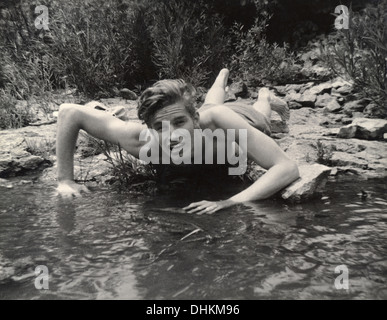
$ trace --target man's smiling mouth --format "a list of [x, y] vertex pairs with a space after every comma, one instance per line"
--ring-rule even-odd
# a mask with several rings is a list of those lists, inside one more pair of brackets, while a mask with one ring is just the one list
[[171, 151], [177, 147], [178, 148], [180, 148], [184, 146], [184, 143], [182, 142], [171, 142], [170, 145], [170, 149]]

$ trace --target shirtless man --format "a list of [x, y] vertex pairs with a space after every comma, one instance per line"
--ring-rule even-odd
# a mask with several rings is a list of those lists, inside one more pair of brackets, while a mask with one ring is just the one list
[[[181, 80], [163, 80], [144, 91], [140, 99], [138, 107], [138, 116], [144, 123], [125, 122], [104, 112], [99, 112], [83, 106], [74, 104], [62, 104], [59, 111], [57, 139], [58, 181], [58, 192], [63, 196], [68, 197], [77, 196], [89, 190], [85, 186], [75, 183], [73, 172], [73, 161], [74, 151], [79, 130], [83, 130], [95, 137], [119, 145], [134, 157], [139, 158], [141, 149], [147, 142], [140, 139], [140, 135], [143, 130], [149, 128], [154, 129], [160, 136], [160, 144], [162, 140], [162, 123], [168, 121], [171, 132], [177, 129], [184, 129], [193, 134], [195, 129], [225, 130], [234, 129], [238, 138], [238, 130], [247, 130], [247, 157], [268, 171], [265, 174], [246, 189], [228, 199], [219, 201], [203, 201], [192, 203], [183, 209], [190, 213], [202, 214], [206, 213], [210, 214], [227, 207], [240, 203], [268, 198], [296, 180], [299, 176], [298, 168], [269, 136], [270, 132], [270, 119], [272, 110], [280, 114], [281, 118], [287, 120], [289, 116], [289, 110], [286, 104], [281, 99], [277, 98], [266, 88], [260, 90], [258, 99], [253, 106], [233, 105], [224, 105], [225, 91], [229, 74], [228, 69], [222, 69], [206, 97], [204, 105], [196, 111], [193, 102], [194, 89]], [[176, 141], [166, 142], [172, 149]], [[217, 152], [215, 147], [212, 152]]]

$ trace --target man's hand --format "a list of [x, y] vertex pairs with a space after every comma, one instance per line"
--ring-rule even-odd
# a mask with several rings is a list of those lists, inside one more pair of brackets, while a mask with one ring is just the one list
[[65, 180], [67, 181], [63, 181], [59, 182], [57, 189], [58, 195], [59, 195], [65, 198], [69, 198], [81, 196], [82, 192], [86, 193], [90, 192], [88, 188], [86, 186], [78, 184], [72, 180]]
[[231, 200], [217, 201], [208, 201], [204, 200], [199, 202], [192, 203], [188, 206], [183, 208], [188, 213], [194, 213], [198, 215], [201, 215], [205, 213], [207, 214], [211, 214], [225, 208], [232, 206], [236, 204], [236, 202]]

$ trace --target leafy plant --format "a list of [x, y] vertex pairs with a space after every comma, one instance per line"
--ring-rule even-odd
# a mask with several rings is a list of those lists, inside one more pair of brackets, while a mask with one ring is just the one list
[[17, 100], [7, 91], [3, 89], [0, 89], [0, 129], [16, 128], [20, 128], [24, 126], [29, 124], [32, 119], [32, 116], [30, 111], [28, 105], [24, 106], [17, 104]]
[[387, 85], [387, 37], [386, 14], [387, 6], [386, 1], [380, 1], [378, 5], [374, 6], [369, 6], [361, 12], [357, 13], [350, 10], [349, 15], [349, 29], [338, 30], [321, 44], [321, 53], [320, 58], [336, 75], [343, 76], [350, 79], [359, 93], [359, 97], [371, 100], [378, 105], [382, 114], [386, 117]]
[[51, 156], [55, 154], [55, 140], [51, 140], [46, 138], [41, 139], [37, 140], [39, 139], [24, 138], [24, 141], [27, 146], [27, 151], [33, 155], [41, 156], [41, 157], [45, 159], [49, 159]]
[[282, 47], [275, 43], [271, 45], [266, 39], [265, 32], [270, 16], [265, 13], [262, 18], [257, 18], [253, 26], [245, 32], [242, 24], [235, 24], [233, 30], [234, 38], [238, 39], [236, 46], [236, 53], [233, 55], [232, 70], [239, 75], [240, 78], [253, 81], [255, 85], [261, 85], [267, 82], [274, 82], [281, 83], [293, 81], [299, 68], [296, 64], [296, 60], [295, 55], [288, 50], [288, 47], [285, 43]]
[[151, 164], [146, 164], [129, 154], [119, 146], [117, 146], [107, 142], [89, 136], [90, 144], [94, 145], [96, 150], [103, 153], [106, 157], [106, 161], [112, 165], [112, 175], [114, 178], [112, 183], [120, 189], [135, 190], [144, 183], [148, 186], [150, 181], [155, 183], [156, 177], [155, 171]]
[[157, 68], [158, 72], [160, 78], [182, 78], [196, 86], [209, 84], [209, 77], [217, 72], [227, 63], [228, 57], [229, 40], [226, 35], [226, 30], [223, 26], [221, 17], [215, 14], [211, 14], [211, 5], [205, 1], [199, 1], [159, 0], [152, 2], [154, 8], [149, 12], [152, 19], [150, 26], [150, 32], [154, 47], [153, 54], [153, 60]]
[[320, 141], [322, 140], [317, 140], [316, 145], [314, 145], [317, 151], [317, 163], [330, 166], [332, 163], [332, 159], [331, 161], [333, 154], [331, 145], [330, 147], [329, 147], [325, 145]]

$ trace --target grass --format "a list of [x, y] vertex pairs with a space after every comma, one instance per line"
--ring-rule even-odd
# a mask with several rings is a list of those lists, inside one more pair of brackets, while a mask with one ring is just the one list
[[25, 136], [24, 141], [27, 147], [25, 150], [33, 155], [39, 156], [45, 159], [49, 159], [52, 157], [51, 156], [55, 155], [56, 149], [55, 145], [57, 141], [51, 139], [43, 138], [35, 139], [37, 138], [26, 138]]
[[317, 140], [316, 144], [313, 146], [316, 148], [317, 152], [317, 163], [329, 166], [333, 165], [332, 164], [332, 160], [331, 160], [333, 155], [332, 148], [332, 146], [329, 146], [329, 147], [322, 143], [321, 140]]

